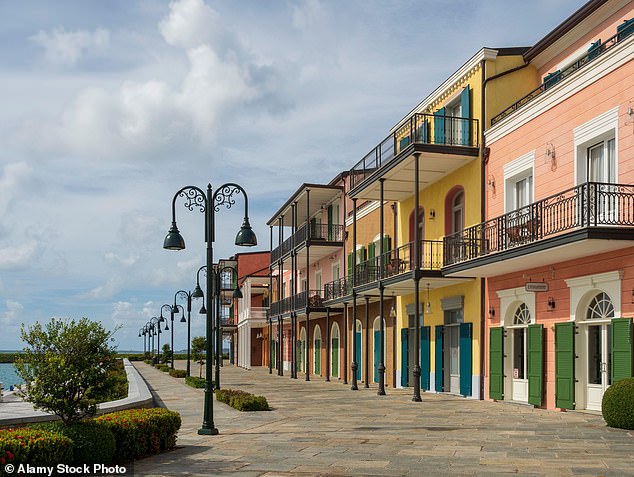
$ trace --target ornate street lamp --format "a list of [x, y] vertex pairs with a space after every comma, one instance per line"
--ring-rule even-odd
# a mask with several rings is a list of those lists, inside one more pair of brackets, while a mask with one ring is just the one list
[[[191, 307], [193, 295], [194, 292], [191, 292], [183, 290], [180, 290], [175, 293], [174, 300], [173, 310], [177, 310], [177, 306], [176, 301], [178, 296], [179, 297], [186, 299], [187, 303], [187, 345], [187, 357], [186, 376], [190, 377], [190, 360], [191, 328]], [[181, 322], [185, 322], [184, 314], [182, 315]]]
[[154, 354], [154, 336], [157, 336], [157, 355], [153, 354], [152, 359], [152, 365], [156, 364], [156, 360], [160, 361], [159, 348], [160, 350], [160, 342], [161, 326], [160, 328], [161, 319], [155, 316], [150, 319], [150, 324], [152, 331], [152, 348]]
[[[171, 336], [171, 342], [170, 346], [171, 352], [171, 369], [173, 369], [173, 324], [174, 316], [173, 310], [171, 305], [167, 304], [163, 304], [161, 307], [159, 321], [166, 323], [164, 330], [169, 332], [170, 328], [166, 320], [163, 316], [163, 310], [165, 307], [169, 311], [172, 325]], [[160, 346], [158, 350], [159, 356], [159, 362], [160, 360]]]
[[[206, 193], [200, 188], [193, 186], [185, 186], [175, 194], [172, 201], [172, 223], [168, 233], [164, 240], [164, 248], [171, 250], [181, 250], [185, 248], [185, 242], [177, 227], [176, 220], [176, 201], [180, 196], [186, 199], [185, 207], [191, 211], [197, 208], [205, 215], [206, 270], [212, 270], [213, 260], [213, 243], [215, 239], [215, 227], [214, 216], [223, 204], [230, 209], [235, 203], [234, 195], [240, 193], [244, 194], [245, 202], [245, 211], [243, 224], [235, 239], [235, 244], [239, 246], [257, 246], [257, 239], [249, 223], [247, 194], [241, 186], [233, 183], [226, 183], [212, 193], [212, 186], [208, 184]], [[218, 431], [213, 422], [213, 413], [212, 366], [206, 365], [206, 374], [203, 422], [197, 434], [208, 435], [217, 435]], [[212, 357], [213, 321], [213, 306], [208, 306], [206, 310], [206, 332], [207, 344], [206, 348], [207, 362]], [[212, 296], [211, 282], [208, 278], [207, 285], [207, 297]]]

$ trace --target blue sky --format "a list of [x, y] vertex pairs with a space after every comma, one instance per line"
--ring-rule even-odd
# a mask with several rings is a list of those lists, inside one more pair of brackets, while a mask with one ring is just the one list
[[[394, 1], [226, 1], [180, 0], [172, 2], [115, 0], [29, 1], [0, 0], [0, 263], [0, 349], [20, 349], [19, 326], [56, 317], [100, 319], [109, 329], [123, 325], [115, 336], [122, 349], [141, 348], [137, 330], [182, 288], [191, 289], [204, 258], [203, 215], [177, 208], [178, 222], [189, 248], [177, 253], [162, 250], [162, 241], [169, 226], [172, 195], [183, 185], [217, 186], [225, 182], [239, 182], [249, 193], [252, 222], [262, 249], [268, 248], [269, 233], [264, 223], [302, 182], [326, 182], [365, 156], [407, 112], [482, 47], [530, 46], [582, 5], [580, 0]], [[215, 257], [228, 257], [236, 251], [232, 243], [241, 221], [241, 206], [218, 213]], [[177, 350], [186, 347], [184, 328], [179, 322], [174, 339]], [[191, 324], [194, 335], [204, 333], [204, 321], [196, 314]]]

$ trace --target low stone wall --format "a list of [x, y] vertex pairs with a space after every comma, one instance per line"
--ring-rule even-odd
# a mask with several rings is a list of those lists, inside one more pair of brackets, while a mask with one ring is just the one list
[[[154, 407], [153, 399], [150, 391], [146, 383], [138, 372], [132, 365], [128, 359], [124, 359], [124, 366], [128, 381], [128, 397], [116, 401], [106, 402], [98, 405], [98, 414], [102, 414], [122, 410], [134, 408], [147, 408]], [[9, 397], [5, 395], [5, 401], [0, 404], [0, 427], [20, 426], [31, 423], [49, 421], [58, 419], [56, 415], [40, 411], [34, 410], [31, 404], [20, 400], [13, 396], [9, 402], [6, 398]]]

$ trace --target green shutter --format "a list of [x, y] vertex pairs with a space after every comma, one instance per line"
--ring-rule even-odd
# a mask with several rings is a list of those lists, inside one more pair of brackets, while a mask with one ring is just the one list
[[461, 323], [460, 328], [460, 393], [464, 396], [471, 396], [472, 392], [472, 323]]
[[352, 277], [353, 273], [353, 263], [354, 257], [352, 251], [351, 253], [349, 253], [347, 258], [348, 270], [348, 274], [347, 272], [348, 277]]
[[616, 318], [611, 320], [612, 325], [611, 342], [611, 382], [614, 383], [623, 379], [628, 378], [633, 376], [632, 369], [632, 318]]
[[373, 379], [374, 377], [374, 382], [378, 382], [379, 379], [378, 374], [378, 369], [380, 357], [380, 331], [376, 330], [378, 331], [374, 331], [374, 374]]
[[317, 229], [317, 219], [315, 218], [311, 218], [310, 221], [310, 232], [309, 237], [312, 239], [319, 238], [319, 233]]
[[408, 382], [408, 328], [402, 328], [401, 331], [401, 386], [406, 387], [409, 385]]
[[405, 148], [409, 145], [410, 141], [410, 137], [408, 136], [407, 136], [400, 139], [399, 144], [398, 152], [402, 151]]
[[575, 352], [574, 348], [575, 338], [575, 326], [573, 322], [555, 323], [555, 391], [556, 407], [564, 409], [574, 409], [575, 404], [574, 400], [575, 376], [574, 372], [575, 364]]
[[445, 144], [445, 108], [443, 107], [434, 113], [434, 144]]
[[504, 400], [504, 345], [504, 329], [501, 327], [490, 328], [489, 353], [489, 399]]
[[443, 325], [435, 326], [435, 392], [442, 392], [444, 389], [443, 382], [444, 384], [443, 367]]
[[373, 242], [368, 244], [368, 249], [367, 247], [368, 253], [368, 260], [370, 260], [374, 258], [375, 256], [375, 243]]
[[528, 402], [536, 406], [542, 406], [543, 386], [543, 324], [533, 324], [528, 326], [528, 333], [527, 337], [528, 345]]
[[327, 214], [328, 236], [328, 240], [333, 242], [334, 238], [333, 215], [333, 207], [331, 204], [327, 209]]
[[557, 71], [550, 73], [544, 77], [544, 89], [547, 89], [551, 87], [559, 81], [560, 81], [561, 77], [561, 72], [562, 71], [558, 70]]
[[463, 90], [461, 94], [461, 104], [462, 118], [466, 118], [461, 121], [460, 128], [462, 135], [462, 145], [466, 146], [470, 145], [470, 123], [469, 119], [471, 115], [470, 114], [470, 90], [468, 84]]
[[430, 326], [423, 326], [420, 331], [420, 350], [421, 354], [420, 358], [421, 374], [421, 389], [426, 390], [430, 390]]
[[589, 47], [587, 57], [588, 61], [589, 61], [593, 59], [598, 56], [601, 51], [601, 41], [600, 39], [595, 42], [591, 44], [590, 49]]
[[618, 34], [617, 41], [621, 41], [634, 32], [634, 18], [623, 21], [623, 23], [617, 26], [617, 32]]
[[339, 378], [339, 338], [332, 338], [332, 347], [331, 351], [332, 359], [332, 376]]
[[314, 374], [316, 375], [320, 375], [321, 373], [321, 340], [317, 339], [314, 343], [315, 348], [314, 351]]
[[355, 334], [356, 344], [356, 351], [357, 373], [357, 380], [361, 381], [361, 367], [362, 341], [362, 337], [360, 332], [356, 332]]

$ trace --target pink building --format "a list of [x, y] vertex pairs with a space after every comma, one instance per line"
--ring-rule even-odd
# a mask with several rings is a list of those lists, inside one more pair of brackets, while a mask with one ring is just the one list
[[484, 134], [489, 150], [485, 173], [486, 221], [463, 231], [459, 237], [450, 238], [465, 244], [465, 255], [445, 269], [453, 276], [486, 277], [486, 346], [487, 354], [485, 398], [526, 403], [550, 409], [579, 409], [600, 410], [603, 392], [615, 381], [632, 375], [632, 322], [634, 307], [634, 3], [618, 0], [588, 2], [524, 54], [527, 69], [534, 72], [536, 89], [503, 111], [492, 111], [491, 127]]

